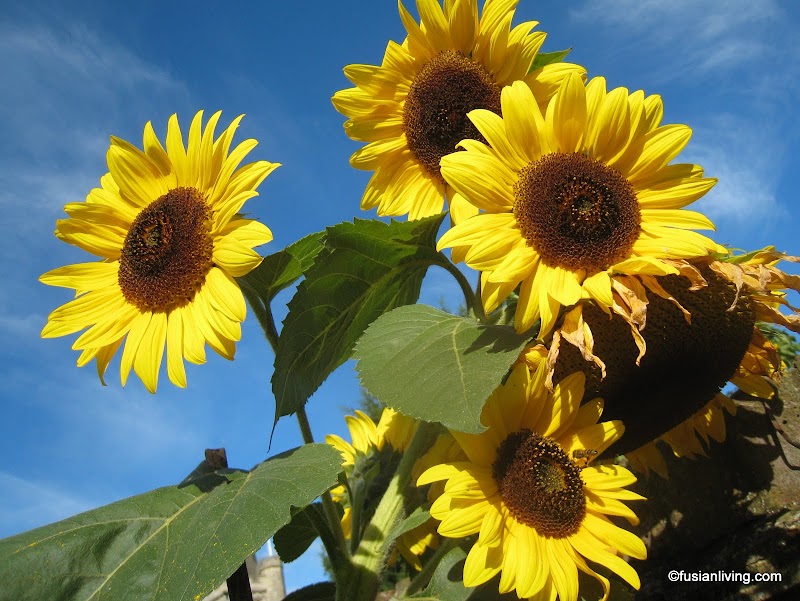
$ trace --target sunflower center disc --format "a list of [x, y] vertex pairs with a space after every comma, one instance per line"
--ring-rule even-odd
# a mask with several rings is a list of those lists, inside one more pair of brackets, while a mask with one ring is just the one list
[[425, 64], [413, 80], [404, 106], [403, 127], [409, 148], [428, 173], [443, 183], [439, 163], [442, 157], [456, 151], [456, 145], [464, 139], [470, 138], [486, 142], [466, 115], [469, 111], [480, 108], [487, 109], [499, 115], [501, 111], [500, 98], [500, 89], [480, 64], [453, 50], [447, 50], [438, 54]]
[[546, 264], [575, 271], [585, 269], [591, 272], [605, 269], [627, 257], [640, 232], [640, 217], [639, 204], [632, 186], [619, 172], [594, 159], [579, 153], [552, 153], [542, 157], [521, 170], [514, 190], [515, 198], [513, 213], [528, 244], [538, 252]]
[[587, 375], [584, 399], [604, 398], [603, 420], [622, 420], [626, 427], [624, 436], [604, 453], [606, 457], [627, 453], [660, 436], [687, 419], [711, 401], [734, 374], [749, 346], [756, 318], [754, 309], [746, 293], [737, 296], [735, 285], [706, 266], [699, 269], [708, 286], [692, 291], [690, 279], [682, 276], [671, 275], [659, 278], [659, 282], [691, 315], [691, 323], [687, 323], [682, 312], [669, 300], [648, 291], [646, 326], [641, 332], [646, 344], [646, 351], [638, 367], [636, 361], [638, 350], [627, 323], [619, 316], [609, 317], [594, 305], [584, 304], [583, 317], [591, 330], [594, 343], [593, 351], [606, 365], [606, 377], [602, 379], [598, 368], [584, 360], [578, 350], [570, 344], [561, 344], [554, 374], [555, 383], [575, 371], [582, 371]]
[[208, 231], [208, 224], [211, 214], [202, 196], [195, 188], [183, 187], [173, 189], [144, 208], [135, 219], [125, 239], [121, 253], [118, 279], [124, 298], [142, 311], [164, 312], [189, 303], [203, 283], [212, 265], [212, 241]]
[[502, 500], [517, 521], [533, 528], [541, 535], [561, 538], [576, 533], [585, 515], [586, 500], [579, 468], [555, 441], [525, 429], [508, 435], [498, 448], [497, 457], [493, 465], [493, 475], [498, 485]]

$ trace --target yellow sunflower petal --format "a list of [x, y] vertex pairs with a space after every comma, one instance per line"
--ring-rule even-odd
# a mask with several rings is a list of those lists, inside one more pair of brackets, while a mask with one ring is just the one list
[[581, 472], [581, 477], [589, 488], [593, 490], [607, 490], [625, 487], [630, 485], [636, 482], [636, 477], [629, 471], [621, 466], [611, 465], [601, 465], [584, 468]]
[[536, 160], [548, 151], [552, 147], [545, 142], [541, 132], [545, 131], [545, 121], [529, 87], [521, 82], [516, 82], [509, 87], [504, 88], [501, 94], [501, 101], [506, 133], [511, 147], [517, 156], [521, 157], [526, 163]]
[[131, 324], [131, 328], [126, 338], [120, 365], [121, 382], [123, 386], [126, 384], [131, 368], [133, 368], [136, 355], [148, 328], [152, 317], [152, 313], [148, 312], [139, 314]]
[[481, 209], [491, 212], [507, 211], [513, 205], [514, 199], [512, 188], [516, 179], [513, 173], [498, 160], [488, 155], [468, 155], [468, 153], [455, 153], [443, 157], [441, 161], [441, 172], [447, 183], [472, 204]]
[[582, 525], [600, 540], [607, 541], [612, 546], [622, 553], [638, 559], [645, 559], [647, 555], [646, 547], [640, 538], [632, 533], [612, 524], [608, 519], [594, 514], [590, 511], [586, 511]]
[[260, 254], [238, 241], [230, 237], [226, 237], [221, 240], [214, 246], [213, 255], [213, 259], [215, 263], [233, 277], [240, 277], [245, 275], [260, 264], [263, 258]]
[[596, 424], [582, 428], [566, 434], [558, 439], [559, 444], [568, 452], [578, 449], [590, 449], [595, 450], [599, 454], [620, 438], [624, 432], [624, 427], [621, 421], [616, 420]]
[[181, 318], [181, 314], [177, 311], [172, 311], [167, 318], [167, 332], [166, 336], [167, 354], [167, 373], [171, 382], [177, 386], [184, 388], [187, 386], [185, 368], [183, 361], [183, 323]]
[[[595, 301], [602, 307], [611, 307], [613, 304], [613, 299], [611, 279], [607, 271], [600, 271], [586, 278], [581, 285], [582, 291], [591, 299]], [[614, 269], [619, 269], [616, 265]]]
[[546, 437], [558, 438], [560, 434], [569, 428], [577, 415], [584, 389], [585, 375], [581, 372], [576, 372], [566, 377], [556, 385], [552, 394], [552, 403], [546, 406], [534, 429]]
[[154, 313], [148, 326], [145, 330], [133, 361], [133, 368], [150, 393], [155, 393], [157, 387], [159, 370], [161, 365], [165, 346], [167, 330], [167, 317], [165, 313]]
[[683, 150], [691, 137], [692, 131], [688, 126], [675, 124], [663, 126], [646, 134], [643, 150], [639, 158], [631, 168], [628, 177], [634, 184], [640, 179], [651, 175], [663, 167]]
[[501, 570], [502, 562], [502, 550], [497, 547], [488, 547], [478, 544], [474, 544], [470, 550], [467, 556], [463, 571], [463, 581], [465, 586], [470, 587], [477, 586], [486, 582], [496, 575]]
[[119, 264], [116, 260], [111, 262], [103, 262], [85, 263], [65, 266], [50, 271], [39, 277], [39, 281], [48, 285], [72, 288], [78, 291], [88, 291], [113, 285], [117, 281]]
[[550, 565], [550, 572], [552, 580], [558, 593], [559, 599], [563, 601], [577, 601], [578, 597], [578, 579], [577, 568], [574, 562], [570, 558], [569, 554], [563, 546], [565, 541], [554, 538], [545, 540], [545, 544]]
[[569, 541], [573, 548], [589, 560], [602, 565], [614, 572], [636, 589], [640, 589], [641, 583], [637, 573], [631, 566], [619, 557], [604, 550], [607, 545], [599, 540], [585, 529], [581, 529], [576, 534], [569, 537]]
[[582, 148], [587, 119], [586, 91], [581, 77], [574, 73], [570, 73], [564, 80], [558, 93], [548, 107], [546, 118], [548, 133], [552, 136], [551, 141], [552, 147], [566, 153], [577, 152]]
[[246, 314], [246, 307], [243, 295], [239, 287], [230, 275], [218, 268], [213, 267], [206, 276], [206, 285], [208, 289], [208, 293], [213, 307], [221, 312], [230, 319], [236, 321], [244, 321]]

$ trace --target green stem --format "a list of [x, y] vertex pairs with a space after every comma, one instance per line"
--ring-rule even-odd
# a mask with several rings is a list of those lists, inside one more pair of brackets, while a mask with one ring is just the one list
[[[327, 518], [329, 527], [336, 541], [337, 551], [341, 553], [346, 557], [350, 554], [348, 548], [344, 535], [338, 513], [330, 493], [326, 491], [321, 496], [323, 508]], [[297, 419], [305, 444], [313, 444], [314, 440], [306, 412], [303, 406], [296, 413]], [[334, 561], [332, 555], [330, 560]]]
[[[330, 494], [327, 490], [321, 496], [322, 505], [328, 524], [329, 532], [321, 532], [322, 524], [315, 524], [334, 568], [347, 561], [349, 557], [349, 549], [342, 530], [338, 512]], [[270, 345], [274, 353], [277, 353], [279, 336], [270, 305], [261, 306], [260, 303], [252, 302], [251, 305]], [[313, 444], [314, 440], [309, 421], [304, 406], [297, 411], [296, 416], [304, 443]], [[331, 538], [335, 544], [331, 545]]]
[[273, 315], [269, 306], [264, 307], [260, 306], [260, 303], [252, 302], [250, 304], [253, 309], [256, 316], [274, 353], [277, 352], [278, 340], [279, 336], [276, 327]]
[[427, 585], [443, 557], [458, 544], [457, 539], [448, 538], [444, 538], [434, 554], [428, 559], [420, 572], [414, 577], [406, 591], [405, 596], [410, 596], [423, 588]]
[[405, 492], [411, 481], [411, 473], [417, 458], [429, 448], [438, 432], [438, 425], [421, 422], [411, 443], [404, 454], [398, 467], [370, 522], [352, 559], [354, 568], [346, 582], [337, 583], [337, 601], [371, 601], [375, 599], [380, 581], [380, 575], [391, 547], [391, 542], [385, 539], [397, 522], [406, 515]]
[[487, 319], [480, 296], [474, 292], [471, 285], [465, 276], [458, 267], [448, 260], [444, 260], [443, 262], [438, 264], [450, 273], [455, 278], [463, 292], [467, 307], [471, 308], [478, 320], [483, 323], [487, 323]]

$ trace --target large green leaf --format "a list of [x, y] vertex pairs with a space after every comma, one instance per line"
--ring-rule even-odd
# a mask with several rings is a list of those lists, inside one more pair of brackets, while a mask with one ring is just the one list
[[473, 319], [456, 316], [424, 305], [414, 305], [393, 310], [374, 322], [359, 341], [354, 352], [361, 381], [367, 391], [385, 404], [407, 415], [427, 421], [438, 421], [450, 429], [476, 433], [484, 429], [480, 422], [480, 415], [484, 402], [501, 381], [529, 338], [515, 333], [513, 326], [481, 325]]
[[319, 254], [291, 301], [279, 340], [272, 383], [276, 404], [276, 418], [296, 412], [332, 371], [350, 357], [354, 344], [369, 324], [386, 311], [417, 300], [424, 275], [431, 264], [444, 264], [446, 258], [435, 250], [435, 237], [444, 216], [437, 216], [413, 222], [385, 222], [359, 219], [328, 228], [323, 252]]
[[[325, 516], [321, 503], [314, 503], [294, 512], [290, 522], [275, 533], [273, 541], [277, 552], [283, 562], [288, 563], [297, 559], [307, 550], [317, 537], [318, 533], [314, 525], [315, 523], [314, 517], [324, 520]], [[312, 511], [317, 516], [311, 516]]]
[[290, 518], [290, 506], [305, 506], [336, 482], [341, 460], [337, 452], [326, 444], [304, 446], [267, 460], [250, 471], [223, 470], [195, 476], [182, 485], [162, 488], [78, 515], [66, 520], [11, 537], [0, 541], [0, 581], [4, 599], [122, 601], [160, 600], [169, 601], [196, 601], [215, 589]]
[[537, 53], [533, 61], [529, 70], [529, 74], [539, 69], [543, 66], [559, 62], [563, 62], [567, 55], [571, 52], [572, 48], [568, 48], [564, 50], [544, 53]]
[[308, 235], [280, 251], [265, 257], [259, 266], [244, 276], [237, 279], [243, 293], [255, 310], [262, 309], [269, 309], [269, 304], [276, 294], [294, 283], [313, 263], [314, 258], [322, 250], [324, 233], [319, 232]]

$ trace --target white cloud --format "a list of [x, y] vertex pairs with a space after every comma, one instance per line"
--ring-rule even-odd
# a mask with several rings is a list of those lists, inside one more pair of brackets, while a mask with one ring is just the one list
[[4, 491], [0, 498], [0, 537], [7, 536], [63, 519], [95, 507], [97, 503], [72, 495], [51, 484], [27, 479], [5, 472], [0, 472], [0, 488]]
[[780, 171], [775, 169], [785, 149], [771, 126], [749, 121], [738, 115], [722, 115], [711, 120], [709, 126], [695, 130], [694, 138], [681, 158], [702, 165], [707, 176], [719, 178], [719, 182], [708, 194], [690, 208], [702, 211], [721, 226], [752, 229], [756, 223], [763, 225], [788, 217], [788, 212], [777, 199], [776, 193]]
[[775, 0], [729, 0], [725, 2], [713, 0], [591, 0], [569, 13], [576, 21], [614, 32], [627, 49], [646, 47], [651, 51], [660, 50], [674, 57], [679, 68], [672, 69], [672, 76], [678, 76], [682, 69], [689, 68], [702, 72], [738, 67], [773, 52], [767, 26], [780, 21], [783, 12]]
[[184, 93], [183, 85], [158, 66], [147, 63], [116, 43], [101, 38], [83, 26], [67, 23], [55, 28], [40, 24], [32, 26], [18, 23], [0, 24], [0, 57], [6, 57], [0, 64], [0, 78], [5, 84], [0, 92], [0, 110], [6, 117], [5, 123], [9, 128], [5, 138], [14, 141], [16, 152], [26, 158], [52, 157], [68, 165], [78, 164], [87, 159], [103, 162], [107, 140], [108, 124], [115, 124], [133, 108], [167, 92], [179, 95]]
[[[104, 39], [80, 25], [61, 22], [58, 27], [7, 22], [0, 25], [0, 116], [4, 126], [4, 134], [0, 146], [0, 204], [3, 208], [5, 224], [12, 234], [20, 228], [29, 233], [39, 212], [50, 223], [66, 202], [82, 200], [106, 170], [105, 159], [109, 133], [141, 132], [144, 121], [131, 120], [131, 114], [150, 114], [152, 106], [168, 98], [175, 102], [188, 97], [185, 85], [159, 66], [148, 63], [112, 40]], [[14, 248], [20, 244], [4, 236], [4, 246]]]

